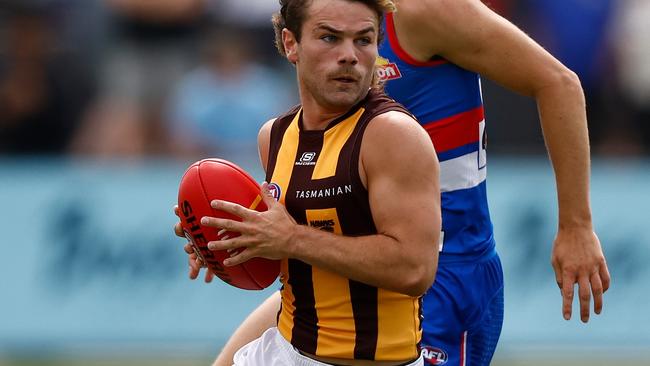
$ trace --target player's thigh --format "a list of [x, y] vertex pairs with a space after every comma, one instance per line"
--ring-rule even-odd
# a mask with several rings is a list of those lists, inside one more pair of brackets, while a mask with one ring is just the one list
[[503, 321], [503, 276], [500, 260], [496, 254], [491, 259], [477, 263], [443, 265], [439, 267], [436, 277], [436, 281], [423, 300], [423, 311], [424, 317], [422, 347], [426, 365], [475, 366], [488, 365], [496, 348]]
[[466, 332], [465, 353], [466, 365], [477, 366], [489, 365], [495, 352], [502, 329], [504, 314], [504, 306], [503, 287], [501, 287], [490, 301], [480, 322], [474, 327]]
[[459, 359], [461, 336], [465, 329], [462, 309], [468, 301], [464, 297], [462, 285], [462, 278], [459, 277], [454, 268], [450, 268], [444, 264], [439, 266], [434, 283], [423, 298], [423, 332], [421, 346], [425, 365], [459, 365]]

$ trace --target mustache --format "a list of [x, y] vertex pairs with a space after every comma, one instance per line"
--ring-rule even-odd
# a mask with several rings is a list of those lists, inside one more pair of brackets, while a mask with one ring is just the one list
[[330, 79], [346, 78], [355, 80], [356, 81], [360, 80], [362, 77], [360, 73], [353, 68], [349, 67], [344, 67], [327, 74], [327, 77]]

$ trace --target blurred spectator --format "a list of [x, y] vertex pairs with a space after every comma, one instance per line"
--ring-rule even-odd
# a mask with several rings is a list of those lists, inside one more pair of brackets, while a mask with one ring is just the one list
[[223, 22], [246, 27], [258, 27], [262, 26], [270, 28], [271, 15], [280, 9], [279, 1], [275, 0], [210, 0], [209, 7], [210, 11]]
[[257, 133], [262, 124], [297, 102], [289, 77], [282, 74], [282, 72], [262, 65], [249, 39], [242, 30], [222, 30], [211, 31], [205, 37], [203, 63], [184, 78], [170, 103], [168, 118], [170, 137], [170, 150], [176, 154], [195, 157], [216, 156], [239, 161], [250, 158], [257, 162]]
[[138, 156], [162, 152], [164, 144], [160, 112], [172, 87], [191, 66], [194, 58], [194, 42], [199, 34], [204, 13], [204, 0], [158, 0], [154, 1], [132, 0], [103, 0], [109, 13], [109, 35], [103, 65], [100, 72], [100, 95], [88, 112], [84, 126], [75, 139], [72, 149], [75, 153], [99, 156]]
[[0, 152], [24, 154], [64, 153], [68, 143], [77, 126], [82, 111], [91, 93], [91, 87], [84, 68], [77, 62], [78, 58], [65, 53], [59, 42], [57, 13], [54, 9], [33, 5], [29, 2], [6, 2], [0, 6], [2, 21], [0, 65]]
[[568, 67], [579, 75], [584, 88], [588, 90], [598, 87], [597, 83], [601, 81], [603, 76], [602, 69], [604, 57], [607, 57], [606, 41], [607, 32], [615, 0], [569, 0], [559, 1], [537, 0], [525, 0], [520, 3], [519, 9], [524, 12], [524, 22], [532, 37], [545, 47]]
[[618, 0], [617, 7], [616, 27], [613, 32], [613, 37], [618, 59], [619, 78], [618, 83], [624, 99], [619, 106], [619, 110], [629, 110], [632, 127], [631, 133], [637, 137], [644, 146], [646, 154], [650, 153], [650, 0]]
[[535, 39], [546, 48], [568, 67], [578, 74], [585, 92], [590, 134], [593, 150], [597, 153], [620, 155], [637, 155], [642, 149], [636, 136], [638, 132], [631, 124], [629, 117], [621, 108], [620, 94], [611, 75], [615, 74], [616, 58], [609, 35], [613, 20], [613, 13], [618, 1], [612, 0], [568, 0], [562, 1], [526, 0], [517, 4], [518, 22]]
[[[236, 152], [253, 151], [256, 132], [261, 123], [297, 100], [291, 84], [293, 75], [274, 49], [269, 16], [280, 7], [274, 0], [0, 0], [0, 153], [38, 154], [71, 152], [84, 155], [132, 157], [170, 152], [187, 156], [232, 155]], [[650, 0], [483, 0], [486, 4], [521, 27], [580, 76], [586, 95], [593, 152], [609, 155], [632, 155], [650, 152], [650, 45]], [[492, 149], [502, 153], [543, 153], [543, 141], [539, 136], [535, 106], [529, 99], [517, 96], [484, 79], [486, 113], [493, 122], [490, 126]], [[208, 19], [221, 28], [205, 34]]]
[[264, 58], [266, 63], [276, 67], [282, 67], [286, 66], [286, 62], [281, 57], [277, 57], [277, 51], [274, 45], [274, 33], [272, 32], [271, 19], [272, 14], [280, 10], [279, 0], [206, 0], [206, 9], [211, 19], [221, 26], [233, 29], [240, 29], [245, 31], [249, 36], [249, 46], [254, 48], [257, 54], [261, 54]]

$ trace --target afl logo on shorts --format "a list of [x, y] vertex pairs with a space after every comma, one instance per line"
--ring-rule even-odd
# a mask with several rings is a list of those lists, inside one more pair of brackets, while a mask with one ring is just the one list
[[269, 191], [273, 197], [277, 201], [279, 201], [281, 196], [281, 188], [275, 183], [269, 183], [268, 186], [267, 185]]
[[446, 364], [448, 360], [448, 356], [444, 350], [435, 347], [425, 346], [422, 350], [423, 357], [426, 364], [431, 365], [442, 365]]

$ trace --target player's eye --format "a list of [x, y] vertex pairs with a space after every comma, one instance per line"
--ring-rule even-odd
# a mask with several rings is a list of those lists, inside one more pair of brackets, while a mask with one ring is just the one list
[[372, 43], [372, 39], [369, 37], [364, 37], [356, 40], [357, 43], [363, 46], [366, 46], [371, 44]]
[[332, 43], [336, 41], [338, 39], [336, 36], [329, 34], [327, 34], [322, 36], [321, 35], [320, 39], [328, 43]]

